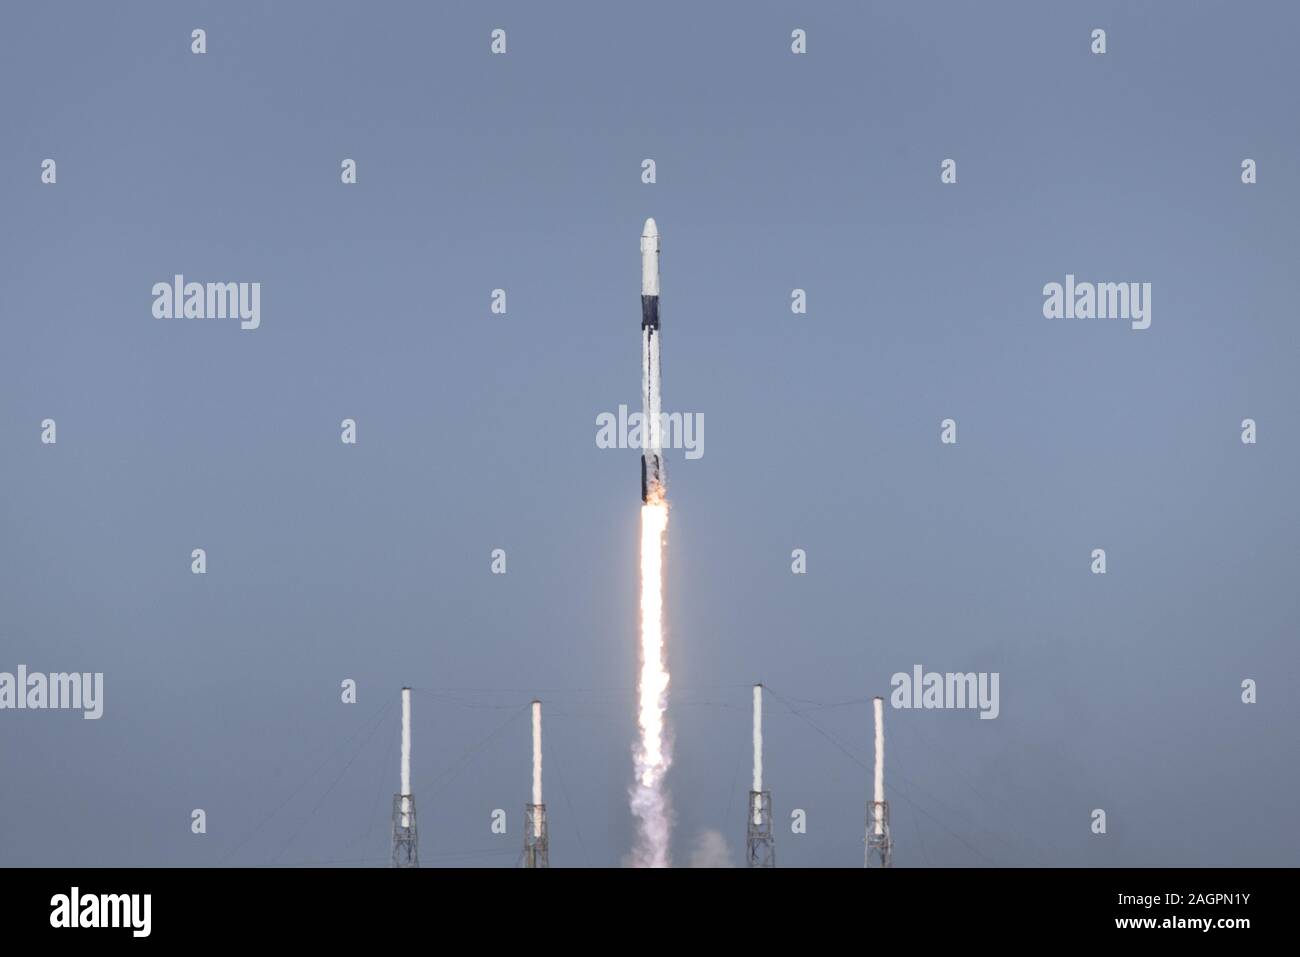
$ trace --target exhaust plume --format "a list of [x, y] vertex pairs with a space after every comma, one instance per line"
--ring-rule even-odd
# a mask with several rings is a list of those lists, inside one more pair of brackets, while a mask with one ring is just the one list
[[660, 498], [641, 507], [641, 563], [640, 630], [637, 717], [640, 739], [634, 749], [635, 780], [631, 795], [631, 808], [638, 821], [638, 836], [632, 857], [635, 867], [669, 867], [670, 806], [662, 782], [671, 762], [665, 719], [669, 678], [664, 659], [662, 583], [663, 542], [667, 527], [668, 505]]
[[692, 868], [733, 868], [737, 866], [732, 858], [730, 848], [724, 836], [716, 830], [706, 829], [698, 835], [688, 860], [688, 866]]

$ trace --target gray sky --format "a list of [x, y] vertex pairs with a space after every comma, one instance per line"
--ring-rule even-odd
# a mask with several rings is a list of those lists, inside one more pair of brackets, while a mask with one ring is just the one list
[[[783, 865], [860, 865], [872, 696], [910, 668], [1000, 673], [1000, 713], [886, 710], [896, 866], [1297, 864], [1297, 432], [1298, 166], [1295, 7], [1284, 3], [715, 5], [645, 5], [26, 4], [5, 10], [0, 35], [0, 319], [0, 671], [103, 671], [104, 713], [0, 711], [0, 865], [385, 863], [397, 769], [399, 685], [415, 686], [415, 793], [424, 864], [513, 865], [529, 786], [527, 700], [546, 700], [546, 780], [554, 866], [616, 865], [629, 847], [638, 455], [595, 448], [595, 415], [639, 402], [639, 227], [652, 214], [662, 231], [664, 403], [707, 420], [703, 458], [667, 453], [672, 508], [667, 571], [676, 860], [685, 862], [702, 830], [721, 830], [739, 859], [749, 767], [749, 684], [770, 685], [766, 763]], [[178, 273], [197, 281], [261, 281], [261, 328], [151, 318], [151, 286]], [[1152, 326], [1043, 318], [1043, 284], [1079, 280], [1152, 282]], [[506, 56], [487, 53], [493, 27], [509, 31]], [[508, 316], [488, 312], [494, 287], [508, 290]], [[358, 420], [358, 445], [339, 443], [342, 418]], [[808, 290], [808, 315], [790, 314], [792, 288]], [[958, 445], [939, 444], [944, 417], [958, 420]], [[789, 53], [793, 28], [808, 30], [808, 55]], [[510, 812], [507, 836], [488, 832], [496, 807]], [[791, 809], [807, 810], [808, 834], [789, 834]], [[957, 160], [958, 184], [940, 185], [939, 162]], [[1108, 53], [1089, 53], [1092, 28], [1108, 30]], [[43, 158], [58, 161], [58, 185], [39, 183]], [[207, 29], [208, 54], [190, 54], [192, 28]], [[1089, 833], [1091, 809], [1107, 810], [1108, 834]], [[358, 161], [358, 185], [338, 181], [343, 158]], [[1094, 547], [1107, 549], [1108, 574], [1089, 574]], [[189, 573], [194, 547], [208, 550], [208, 574]], [[488, 572], [495, 547], [508, 551], [508, 575]], [[791, 549], [807, 550], [808, 574], [790, 574]], [[1258, 185], [1239, 182], [1244, 157], [1258, 161]], [[1258, 421], [1258, 445], [1239, 442], [1244, 417]], [[190, 834], [191, 809], [207, 811], [208, 834]], [[57, 445], [39, 443], [44, 418], [57, 419]], [[1244, 678], [1259, 681], [1258, 704], [1240, 702]], [[644, 157], [657, 161], [658, 184], [639, 182]], [[358, 704], [339, 702], [344, 678], [358, 682]]]

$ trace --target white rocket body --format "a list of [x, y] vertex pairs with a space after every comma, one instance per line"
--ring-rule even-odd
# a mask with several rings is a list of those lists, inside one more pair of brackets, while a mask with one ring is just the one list
[[646, 220], [641, 238], [642, 270], [642, 373], [643, 387], [642, 428], [642, 502], [656, 502], [662, 499], [664, 477], [662, 464], [660, 347], [659, 340], [659, 267], [660, 241], [656, 223], [653, 218]]

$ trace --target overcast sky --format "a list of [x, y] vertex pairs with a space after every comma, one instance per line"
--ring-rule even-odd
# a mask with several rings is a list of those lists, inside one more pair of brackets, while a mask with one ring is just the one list
[[[161, 3], [12, 5], [0, 27], [0, 671], [103, 672], [103, 714], [0, 710], [0, 865], [386, 864], [398, 770], [398, 687], [414, 685], [414, 784], [424, 865], [513, 866], [530, 779], [526, 702], [543, 697], [552, 866], [616, 866], [629, 848], [639, 470], [636, 451], [596, 448], [596, 415], [639, 404], [639, 232], [648, 215], [662, 232], [663, 395], [667, 409], [704, 415], [704, 456], [666, 455], [671, 511], [666, 567], [676, 863], [716, 830], [741, 860], [749, 769], [749, 684], [770, 686], [766, 761], [781, 865], [859, 866], [869, 781], [870, 699], [911, 668], [1000, 674], [998, 718], [966, 710], [885, 711], [895, 865], [1294, 865], [1299, 855], [1297, 450], [1300, 155], [1292, 4], [893, 4], [279, 4]], [[153, 319], [151, 287], [180, 273], [193, 282], [261, 282], [261, 325]], [[1077, 280], [1151, 283], [1151, 325], [1043, 318], [1043, 285]], [[507, 315], [489, 312], [492, 289], [507, 290]], [[488, 52], [495, 27], [507, 30], [507, 55]], [[957, 421], [957, 445], [940, 444], [942, 419]], [[791, 314], [792, 289], [807, 290], [808, 314]], [[207, 54], [190, 53], [192, 29], [207, 30]], [[1242, 159], [1257, 161], [1258, 184], [1241, 184]], [[357, 445], [339, 441], [343, 418], [357, 421]], [[191, 575], [192, 549], [206, 549], [207, 574]], [[489, 832], [494, 808], [508, 811], [506, 835]], [[807, 30], [807, 55], [790, 53], [793, 29]], [[42, 159], [57, 160], [57, 183], [40, 183]], [[1241, 443], [1242, 419], [1257, 420], [1258, 443]], [[957, 184], [940, 184], [943, 159], [957, 161]], [[794, 808], [807, 812], [807, 834], [789, 833]], [[343, 159], [357, 161], [358, 183], [340, 183]], [[1095, 27], [1107, 30], [1107, 53], [1089, 52]], [[494, 548], [507, 551], [507, 574], [490, 573]], [[794, 548], [807, 551], [807, 574], [790, 573]], [[1107, 574], [1090, 573], [1094, 548], [1106, 549]]]

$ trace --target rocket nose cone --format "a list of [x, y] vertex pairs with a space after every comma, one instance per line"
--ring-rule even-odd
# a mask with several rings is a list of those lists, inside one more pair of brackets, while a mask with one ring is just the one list
[[658, 237], [658, 233], [657, 226], [653, 218], [648, 218], [645, 222], [642, 235], [646, 237]]

